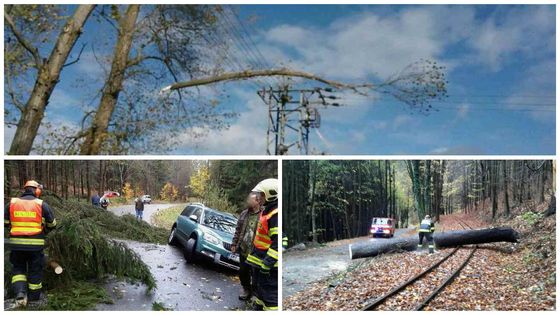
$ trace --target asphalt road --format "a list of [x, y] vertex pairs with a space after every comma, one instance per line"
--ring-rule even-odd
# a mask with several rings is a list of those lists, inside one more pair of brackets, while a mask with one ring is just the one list
[[[287, 297], [297, 292], [302, 290], [311, 283], [327, 278], [333, 274], [346, 270], [352, 263], [360, 260], [350, 260], [349, 255], [348, 244], [356, 242], [382, 242], [387, 239], [379, 238], [362, 237], [358, 238], [333, 242], [321, 247], [311, 248], [304, 250], [289, 250], [282, 255], [283, 263], [282, 283], [283, 297]], [[401, 237], [409, 229], [396, 229], [394, 237], [397, 238]]]
[[[136, 252], [149, 267], [157, 282], [157, 287], [151, 294], [146, 294], [146, 286], [139, 284], [134, 284], [124, 281], [109, 281], [106, 288], [115, 302], [114, 304], [99, 304], [95, 310], [119, 311], [152, 310], [153, 304], [158, 303], [168, 309], [184, 311], [227, 310], [242, 310], [246, 307], [244, 302], [238, 300], [240, 286], [236, 271], [204, 261], [194, 264], [187, 263], [183, 256], [182, 248], [165, 245], [160, 245], [122, 240], [130, 248]], [[172, 204], [152, 204], [145, 206], [143, 219], [150, 224], [151, 215], [158, 210], [173, 206]], [[108, 208], [117, 215], [130, 213], [134, 214], [134, 205]]]
[[[159, 210], [164, 209], [175, 206], [177, 204], [145, 204], [144, 207], [143, 220], [151, 224], [151, 218], [153, 214]], [[127, 214], [135, 215], [135, 209], [133, 204], [129, 205], [125, 205], [110, 207], [107, 209], [117, 215], [121, 216]]]
[[240, 285], [235, 271], [208, 263], [187, 264], [180, 248], [164, 245], [149, 244], [131, 241], [122, 241], [138, 254], [150, 268], [157, 282], [157, 288], [150, 294], [146, 294], [146, 286], [122, 281], [111, 281], [105, 286], [115, 302], [114, 304], [99, 304], [95, 310], [119, 311], [146, 310], [152, 310], [153, 303], [159, 303], [168, 309], [185, 311], [224, 310], [241, 310], [245, 308], [245, 303], [238, 300]]

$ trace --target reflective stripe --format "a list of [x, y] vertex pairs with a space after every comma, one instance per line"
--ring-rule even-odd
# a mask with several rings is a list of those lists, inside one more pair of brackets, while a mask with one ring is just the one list
[[12, 227], [11, 232], [12, 234], [17, 233], [39, 233], [43, 230], [41, 228], [23, 227]]
[[32, 222], [13, 222], [12, 225], [14, 227], [32, 227], [41, 228], [41, 224], [40, 223]]
[[268, 235], [270, 236], [277, 235], [278, 233], [278, 227], [274, 227], [274, 228], [269, 229]]
[[258, 241], [255, 237], [254, 244], [257, 248], [265, 247], [263, 248], [268, 247], [269, 247], [270, 243], [263, 242], [259, 240]]
[[52, 219], [54, 220], [50, 223], [47, 223], [46, 226], [50, 228], [55, 227], [57, 223], [56, 220], [57, 219]]
[[6, 219], [4, 219], [4, 224], [10, 224], [10, 220]]
[[20, 274], [16, 275], [15, 274], [12, 278], [12, 283], [23, 281], [27, 281], [27, 279], [26, 275]]
[[38, 290], [42, 288], [42, 283], [36, 284], [28, 283], [28, 286], [30, 290]]
[[278, 310], [278, 306], [271, 306], [269, 307], [265, 305], [263, 305], [263, 310], [266, 311], [274, 311]]
[[20, 238], [10, 238], [9, 240], [8, 238], [8, 243], [14, 245], [43, 245], [45, 244], [45, 240], [44, 239]]
[[420, 247], [424, 246], [421, 244], [416, 245], [419, 247]]
[[425, 232], [429, 233], [432, 232], [428, 229], [420, 229], [417, 231], [421, 232]]
[[429, 248], [434, 248], [434, 245], [429, 245]]
[[258, 298], [256, 296], [255, 299], [255, 303], [258, 305], [264, 306], [264, 302]]
[[269, 248], [267, 252], [267, 255], [277, 260], [278, 260], [278, 252], [275, 250], [271, 248]]

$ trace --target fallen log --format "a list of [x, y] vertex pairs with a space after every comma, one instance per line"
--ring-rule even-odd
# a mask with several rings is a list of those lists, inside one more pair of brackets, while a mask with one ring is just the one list
[[52, 260], [48, 262], [49, 267], [54, 270], [55, 274], [59, 275], [63, 273], [63, 268], [56, 261]]
[[[506, 242], [517, 243], [519, 239], [519, 234], [514, 230], [510, 228], [489, 228], [491, 229], [469, 230], [459, 230], [434, 233], [434, 241], [436, 248], [453, 247], [464, 245], [469, 245], [498, 242]], [[394, 252], [407, 251], [413, 251], [417, 249], [418, 240], [418, 236], [412, 236], [408, 237], [391, 239], [375, 239], [375, 241], [369, 241], [352, 244], [349, 245], [349, 249], [350, 259], [370, 257], [374, 257], [381, 254]]]

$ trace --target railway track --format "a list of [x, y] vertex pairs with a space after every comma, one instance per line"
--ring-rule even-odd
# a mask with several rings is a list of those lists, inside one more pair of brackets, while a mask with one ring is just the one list
[[[368, 303], [365, 307], [362, 308], [362, 311], [369, 311], [376, 310], [380, 308], [391, 299], [398, 296], [402, 292], [408, 288], [413, 286], [430, 277], [430, 275], [434, 275], [439, 272], [438, 268], [451, 261], [460, 252], [461, 246], [452, 249], [452, 251], [418, 274], [403, 283], [400, 284], [385, 294]], [[473, 246], [463, 259], [459, 262], [457, 267], [449, 274], [427, 295], [422, 300], [422, 301], [413, 306], [410, 310], [414, 310], [418, 311], [422, 310], [448, 285], [457, 277], [473, 256], [478, 246]], [[457, 220], [457, 223], [464, 229], [472, 229], [468, 224]]]

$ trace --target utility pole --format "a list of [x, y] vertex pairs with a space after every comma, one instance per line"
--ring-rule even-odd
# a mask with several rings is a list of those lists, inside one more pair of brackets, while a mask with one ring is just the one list
[[277, 89], [271, 88], [259, 90], [257, 93], [268, 107], [267, 154], [282, 155], [286, 155], [291, 147], [295, 146], [301, 155], [307, 155], [309, 152], [309, 128], [319, 128], [321, 120], [319, 111], [317, 107], [322, 106], [332, 106], [339, 107], [340, 103], [331, 103], [328, 101], [339, 99], [335, 96], [326, 94], [334, 91], [330, 88], [298, 89], [291, 89], [289, 85], [284, 85]]

